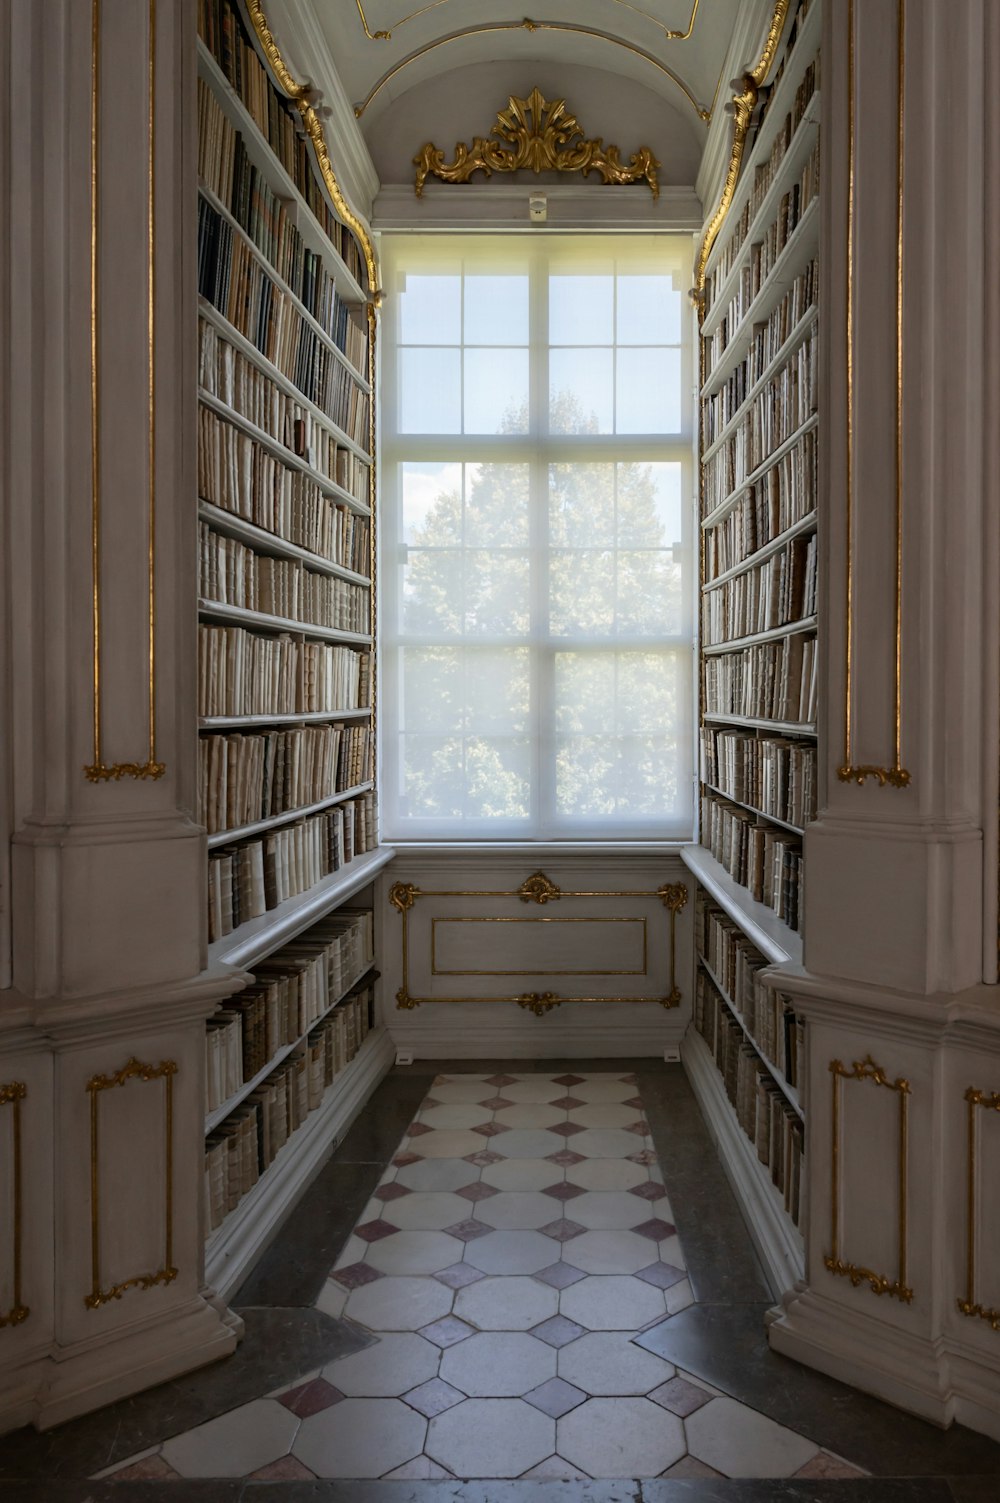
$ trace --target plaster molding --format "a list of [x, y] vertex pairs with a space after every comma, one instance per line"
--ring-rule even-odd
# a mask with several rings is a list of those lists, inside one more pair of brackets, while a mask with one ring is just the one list
[[504, 183], [472, 183], [456, 185], [427, 183], [419, 200], [415, 195], [412, 183], [383, 185], [373, 205], [372, 220], [374, 230], [499, 228], [532, 230], [528, 215], [528, 198], [542, 192], [548, 202], [549, 218], [539, 230], [620, 228], [697, 233], [705, 217], [701, 201], [693, 188], [662, 185], [658, 201], [648, 194], [606, 188], [600, 184]]
[[734, 23], [732, 37], [722, 72], [722, 81], [694, 190], [703, 204], [714, 206], [719, 200], [730, 161], [732, 145], [732, 117], [724, 107], [731, 97], [730, 81], [739, 78], [753, 66], [760, 54], [762, 39], [767, 36], [773, 12], [772, 0], [748, 0], [739, 7]]

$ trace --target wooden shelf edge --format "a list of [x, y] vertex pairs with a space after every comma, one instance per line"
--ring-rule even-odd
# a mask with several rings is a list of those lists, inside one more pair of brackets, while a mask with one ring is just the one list
[[698, 953], [696, 959], [721, 996], [732, 1017], [786, 1099], [804, 1121], [804, 1111], [796, 1088], [792, 1086], [779, 1068], [768, 1056], [752, 1033], [741, 1013], [704, 956]]
[[282, 1148], [261, 1179], [209, 1237], [205, 1248], [205, 1281], [222, 1299], [228, 1299], [245, 1277], [290, 1209], [295, 1205], [394, 1061], [394, 1046], [386, 1028], [378, 1026], [368, 1036], [355, 1057], [327, 1088], [323, 1101]]
[[682, 1063], [764, 1268], [772, 1292], [777, 1299], [804, 1277], [805, 1254], [803, 1237], [785, 1211], [779, 1193], [740, 1126], [707, 1044], [692, 1026], [681, 1043]]
[[681, 854], [684, 863], [705, 889], [740, 927], [758, 950], [772, 962], [778, 964], [791, 963], [801, 965], [803, 950], [801, 935], [791, 929], [766, 905], [755, 900], [747, 889], [735, 881], [703, 845], [693, 844], [683, 848]]

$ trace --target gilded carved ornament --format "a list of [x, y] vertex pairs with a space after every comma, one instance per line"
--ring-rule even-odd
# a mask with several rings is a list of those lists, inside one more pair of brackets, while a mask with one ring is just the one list
[[627, 184], [646, 180], [655, 200], [660, 195], [657, 174], [660, 164], [648, 147], [640, 147], [626, 166], [621, 163], [618, 146], [604, 146], [602, 138], [585, 139], [577, 119], [568, 111], [565, 99], [547, 101], [536, 86], [526, 98], [510, 95], [506, 109], [500, 111], [489, 134], [498, 140], [477, 136], [470, 146], [457, 142], [454, 161], [446, 165], [443, 151], [428, 141], [412, 161], [416, 167], [415, 194], [421, 196], [427, 176], [435, 176], [448, 183], [467, 183], [474, 173], [511, 173], [524, 169], [538, 174], [544, 171], [598, 173], [605, 183]]

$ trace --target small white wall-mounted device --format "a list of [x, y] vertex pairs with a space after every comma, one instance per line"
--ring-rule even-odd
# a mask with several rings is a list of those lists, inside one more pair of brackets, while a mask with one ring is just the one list
[[547, 200], [546, 195], [538, 193], [529, 195], [529, 218], [532, 223], [545, 223], [547, 218]]

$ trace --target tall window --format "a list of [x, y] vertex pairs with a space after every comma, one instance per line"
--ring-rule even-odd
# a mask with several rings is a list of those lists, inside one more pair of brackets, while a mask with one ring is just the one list
[[382, 621], [383, 835], [390, 839], [658, 839], [689, 835], [692, 827], [692, 372], [689, 306], [690, 240], [680, 237], [543, 235], [384, 236], [387, 311], [383, 333], [382, 472]]

